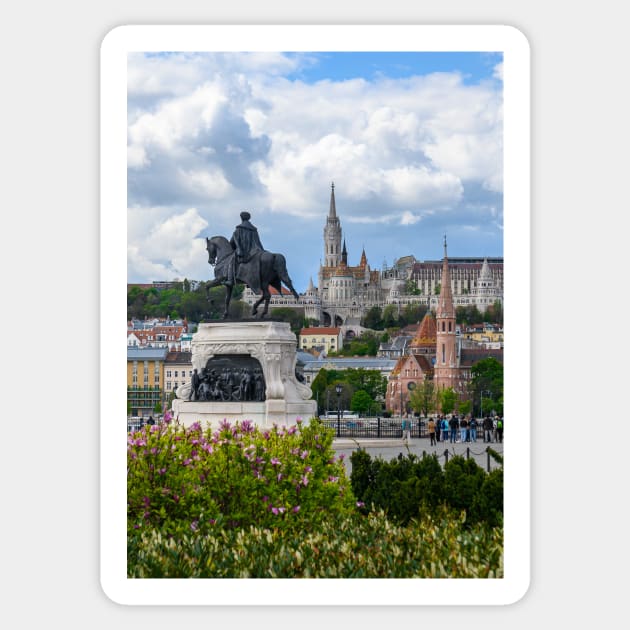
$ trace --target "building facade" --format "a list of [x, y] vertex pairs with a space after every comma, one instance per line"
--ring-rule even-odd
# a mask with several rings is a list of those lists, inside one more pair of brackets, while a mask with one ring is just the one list
[[326, 355], [330, 352], [337, 352], [343, 348], [343, 337], [341, 328], [335, 327], [310, 327], [301, 329], [299, 336], [299, 349], [304, 351], [313, 348], [323, 348]]
[[[470, 332], [470, 338], [466, 338], [456, 323], [455, 304], [450, 277], [449, 260], [447, 254], [447, 245], [445, 239], [441, 276], [444, 285], [439, 294], [435, 317], [431, 311], [427, 311], [412, 342], [409, 343], [407, 354], [399, 358], [388, 382], [386, 401], [387, 409], [395, 413], [406, 413], [409, 409], [410, 392], [426, 380], [432, 380], [436, 393], [450, 387], [461, 401], [469, 398], [468, 386], [472, 378], [471, 369], [476, 362], [491, 357], [503, 363], [503, 330], [500, 331], [500, 340], [493, 343], [475, 341]], [[492, 327], [498, 338], [499, 332], [493, 325], [482, 325], [482, 330]]]
[[[324, 254], [318, 272], [318, 287], [313, 286], [312, 277], [306, 292], [301, 298], [305, 311], [305, 316], [325, 326], [341, 326], [352, 320], [361, 320], [372, 306], [384, 307], [391, 303], [401, 308], [409, 304], [421, 304], [436, 309], [443, 281], [443, 265], [441, 261], [418, 262], [412, 255], [403, 256], [395, 260], [392, 266], [383, 265], [381, 270], [371, 268], [364, 248], [358, 264], [354, 266], [349, 263], [347, 247], [336, 206], [335, 187], [332, 183], [328, 215], [323, 232]], [[503, 303], [503, 258], [462, 258], [454, 260], [449, 278], [451, 285], [451, 296], [454, 306], [476, 306], [481, 313], [496, 302]]]
[[164, 385], [164, 363], [168, 352], [168, 348], [139, 348], [127, 347], [127, 414], [133, 416], [146, 417], [160, 413], [155, 409], [164, 409], [165, 396]]

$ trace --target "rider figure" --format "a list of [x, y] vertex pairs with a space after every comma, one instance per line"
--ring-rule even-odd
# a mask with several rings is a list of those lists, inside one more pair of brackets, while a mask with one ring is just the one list
[[257, 229], [249, 220], [251, 217], [250, 212], [244, 211], [240, 213], [241, 224], [236, 227], [230, 242], [235, 252], [233, 264], [228, 266], [228, 276], [225, 282], [226, 286], [233, 286], [236, 278], [238, 269], [241, 264], [249, 262], [254, 255], [259, 251], [265, 251], [260, 240]]

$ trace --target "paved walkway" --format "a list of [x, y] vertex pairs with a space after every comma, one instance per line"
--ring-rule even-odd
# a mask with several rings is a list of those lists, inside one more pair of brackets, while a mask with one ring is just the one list
[[484, 443], [480, 438], [476, 442], [462, 443], [438, 442], [435, 446], [430, 446], [430, 438], [411, 438], [408, 444], [404, 443], [402, 439], [376, 439], [354, 438], [338, 438], [333, 441], [333, 449], [339, 454], [344, 454], [347, 473], [351, 474], [350, 454], [361, 447], [373, 458], [380, 457], [386, 461], [396, 458], [400, 453], [404, 456], [410, 453], [422, 458], [424, 452], [428, 455], [436, 453], [441, 464], [445, 464], [446, 458], [444, 452], [448, 449], [449, 459], [454, 455], [470, 456], [485, 470], [488, 470], [488, 459], [491, 470], [500, 465], [491, 457], [489, 458], [485, 448], [489, 447], [503, 456], [504, 443]]

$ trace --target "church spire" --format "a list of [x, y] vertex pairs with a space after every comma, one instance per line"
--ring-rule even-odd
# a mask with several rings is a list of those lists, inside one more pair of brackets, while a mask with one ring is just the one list
[[342, 262], [347, 265], [347, 252], [345, 239], [344, 237], [342, 252]]
[[360, 263], [359, 262], [360, 267], [366, 267], [367, 265], [367, 258], [366, 256], [364, 247], [363, 247], [361, 256]]
[[325, 262], [325, 267], [337, 267], [342, 260], [341, 243], [342, 232], [340, 222], [336, 212], [336, 207], [334, 193], [334, 181], [331, 186], [330, 209], [326, 220], [326, 224], [324, 228], [324, 240]]
[[446, 235], [444, 235], [444, 254], [441, 281], [441, 288], [438, 302], [437, 315], [439, 317], [446, 317], [450, 318], [454, 317], [454, 312], [452, 291], [448, 264], [447, 247]]
[[336, 210], [336, 206], [334, 192], [334, 182], [332, 182], [331, 185], [331, 195], [330, 200], [329, 217], [331, 218], [335, 218], [337, 217]]

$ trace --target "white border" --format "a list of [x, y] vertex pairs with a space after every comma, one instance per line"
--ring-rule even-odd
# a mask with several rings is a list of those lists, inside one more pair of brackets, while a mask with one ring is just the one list
[[[525, 595], [530, 579], [530, 46], [522, 33], [511, 26], [325, 25], [248, 25], [196, 26], [121, 26], [107, 33], [101, 47], [101, 515], [101, 586], [108, 597], [119, 604], [258, 605], [467, 605], [512, 604]], [[126, 238], [127, 52], [162, 50], [197, 51], [376, 51], [502, 51], [504, 55], [504, 223], [505, 323], [508, 341], [505, 351], [505, 412], [509, 449], [505, 462], [505, 578], [498, 580], [282, 580], [127, 580], [126, 575], [126, 451], [117, 419], [126, 407], [126, 357], [117, 322], [126, 321]]]

